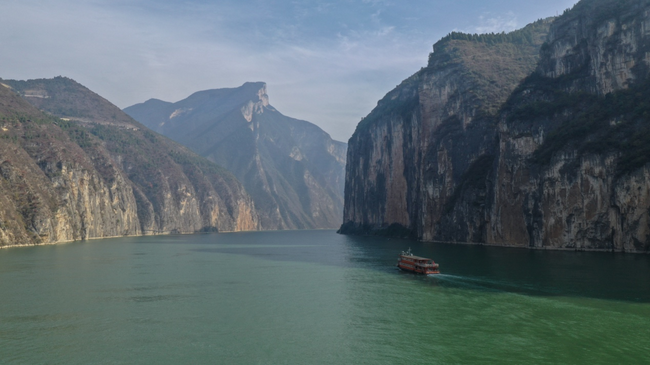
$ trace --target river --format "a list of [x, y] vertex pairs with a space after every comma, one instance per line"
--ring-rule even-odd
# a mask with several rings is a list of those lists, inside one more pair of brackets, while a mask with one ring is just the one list
[[[170, 364], [193, 363], [216, 364], [463, 364], [581, 363], [598, 364], [650, 363], [650, 256], [607, 253], [532, 251], [520, 249], [423, 243], [385, 238], [341, 236], [332, 231], [284, 231], [119, 238], [0, 250], [0, 364]], [[416, 255], [430, 257], [440, 264], [442, 274], [428, 277], [398, 271], [395, 267], [397, 253], [410, 247]]]

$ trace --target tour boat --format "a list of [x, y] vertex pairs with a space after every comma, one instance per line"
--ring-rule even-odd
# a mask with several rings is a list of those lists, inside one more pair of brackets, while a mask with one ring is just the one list
[[397, 267], [404, 270], [426, 275], [433, 274], [439, 274], [439, 264], [436, 264], [432, 259], [416, 256], [411, 253], [410, 247], [408, 251], [404, 251], [399, 255], [398, 260]]

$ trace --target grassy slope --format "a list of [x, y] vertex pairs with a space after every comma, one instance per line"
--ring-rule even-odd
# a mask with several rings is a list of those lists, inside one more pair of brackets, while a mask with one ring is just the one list
[[96, 123], [123, 125], [140, 125], [126, 115], [117, 107], [105, 99], [76, 82], [68, 78], [62, 77], [56, 77], [52, 79], [39, 79], [23, 81], [11, 80], [0, 80], [1, 82], [6, 84], [36, 107], [58, 117], [92, 121]]

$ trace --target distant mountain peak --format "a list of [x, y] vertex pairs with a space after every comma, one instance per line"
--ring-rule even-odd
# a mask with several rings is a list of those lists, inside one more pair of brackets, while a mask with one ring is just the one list
[[159, 132], [184, 144], [200, 154], [230, 170], [241, 180], [252, 197], [260, 214], [262, 228], [268, 229], [333, 228], [340, 224], [343, 205], [343, 188], [346, 145], [332, 140], [329, 135], [313, 124], [284, 116], [270, 105], [266, 82], [248, 82], [238, 87], [197, 91], [185, 99], [169, 104], [142, 103], [124, 109], [128, 114]]
[[[247, 82], [240, 87], [231, 90], [238, 90], [242, 91], [244, 95], [248, 98], [249, 97], [252, 102], [256, 104], [260, 104], [261, 107], [269, 107], [269, 99], [267, 91], [267, 84], [264, 82]], [[223, 89], [217, 89], [214, 91], [225, 90]]]

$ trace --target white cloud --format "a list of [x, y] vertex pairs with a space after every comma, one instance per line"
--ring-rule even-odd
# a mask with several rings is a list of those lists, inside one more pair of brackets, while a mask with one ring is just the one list
[[[0, 23], [0, 41], [3, 46], [2, 70], [0, 77], [23, 79], [62, 75], [73, 78], [123, 108], [152, 97], [175, 102], [198, 90], [238, 86], [247, 81], [267, 81], [272, 104], [286, 115], [315, 122], [339, 140], [347, 140], [360, 118], [368, 114], [380, 98], [401, 81], [425, 65], [432, 44], [454, 27], [450, 24], [462, 24], [472, 32], [496, 32], [513, 30], [518, 24], [515, 12], [487, 13], [480, 7], [460, 10], [459, 1], [442, 0], [399, 3], [380, 0], [332, 0], [315, 4], [308, 1], [276, 1], [272, 2], [221, 0], [217, 2], [201, 0], [174, 1], [158, 0], [3, 0], [0, 4], [0, 12], [7, 14]], [[475, 25], [467, 25], [466, 20], [478, 19]]]
[[[12, 50], [5, 64], [5, 72], [0, 77], [22, 79], [62, 75], [71, 77], [121, 107], [125, 107], [152, 97], [175, 102], [198, 90], [238, 86], [247, 81], [266, 81], [269, 85], [271, 102], [285, 114], [317, 123], [337, 139], [347, 140], [358, 122], [394, 84], [418, 69], [426, 61], [427, 43], [419, 51], [407, 49], [412, 45], [399, 41], [400, 35], [395, 33], [395, 27], [381, 24], [365, 30], [348, 29], [347, 35], [313, 42], [306, 40], [295, 41], [296, 25], [262, 28], [251, 34], [210, 22], [211, 18], [203, 14], [204, 19], [191, 18], [191, 14], [180, 13], [173, 17], [166, 14], [144, 15], [130, 7], [108, 8], [105, 3], [81, 3], [69, 0], [62, 0], [58, 7], [42, 7], [43, 2], [25, 3], [15, 9], [18, 13], [14, 20], [0, 24], [0, 40]], [[9, 29], [16, 29], [20, 37], [10, 34]], [[255, 33], [262, 39], [246, 39]], [[212, 9], [199, 9], [204, 12]]]

